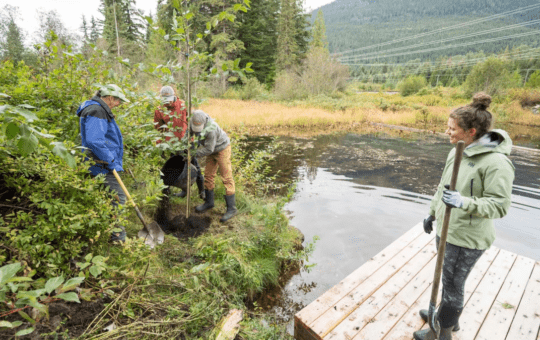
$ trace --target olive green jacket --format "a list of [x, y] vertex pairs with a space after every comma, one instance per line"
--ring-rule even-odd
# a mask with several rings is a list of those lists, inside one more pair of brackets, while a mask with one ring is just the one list
[[[459, 171], [456, 189], [462, 195], [464, 203], [462, 208], [452, 208], [447, 241], [451, 244], [471, 249], [488, 249], [495, 239], [495, 232], [493, 219], [505, 217], [511, 204], [512, 185], [514, 178], [514, 166], [507, 156], [511, 153], [512, 141], [504, 130], [493, 130], [478, 141], [470, 145], [465, 149]], [[435, 216], [437, 222], [437, 235], [440, 236], [446, 207], [442, 200], [444, 185], [450, 184], [456, 150], [455, 148], [449, 153], [439, 186], [430, 206], [430, 215]]]

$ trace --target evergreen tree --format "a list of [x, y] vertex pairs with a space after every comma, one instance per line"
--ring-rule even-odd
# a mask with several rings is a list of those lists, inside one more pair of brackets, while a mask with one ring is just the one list
[[328, 43], [326, 35], [326, 30], [323, 12], [322, 11], [318, 11], [316, 19], [314, 23], [312, 32], [313, 38], [310, 45], [311, 48], [320, 48], [328, 50]]
[[298, 58], [299, 62], [306, 58], [306, 55], [309, 49], [309, 42], [311, 38], [311, 34], [309, 30], [310, 26], [311, 26], [309, 20], [310, 14], [304, 13], [304, 0], [296, 0], [294, 6], [295, 13], [294, 14], [294, 19], [296, 31], [295, 39], [298, 47]]
[[100, 32], [98, 20], [97, 21], [93, 15], [91, 18], [90, 24], [91, 22], [89, 37], [90, 42], [94, 44], [96, 43], [100, 35]]
[[248, 62], [253, 62], [254, 76], [262, 83], [272, 83], [275, 77], [276, 69], [277, 32], [277, 28], [280, 0], [252, 0], [250, 10], [246, 13], [240, 15], [238, 19], [241, 24], [238, 31], [240, 40], [243, 41], [245, 48], [240, 55], [243, 65]]
[[[110, 45], [110, 50], [116, 53], [123, 53], [123, 46], [126, 50], [127, 54], [133, 53], [133, 48], [143, 41], [144, 35], [143, 31], [144, 27], [137, 9], [135, 7], [135, 0], [101, 0], [100, 11], [105, 18], [100, 23], [102, 27], [102, 36]], [[118, 50], [120, 47], [120, 52]]]
[[281, 0], [280, 16], [278, 22], [277, 55], [276, 66], [278, 70], [288, 70], [297, 65], [304, 59], [309, 47], [309, 42], [310, 34], [308, 30], [309, 24], [307, 19], [307, 15], [303, 13], [303, 0]]
[[83, 35], [85, 43], [89, 41], [89, 35], [88, 31], [89, 31], [88, 25], [86, 19], [84, 15], [82, 15], [82, 23], [80, 29], [80, 30]]
[[277, 53], [276, 62], [276, 67], [278, 71], [284, 70], [288, 70], [298, 63], [298, 57], [299, 47], [296, 38], [297, 33], [295, 17], [296, 11], [296, 0], [281, 0], [280, 13], [278, 23]]
[[23, 43], [23, 33], [20, 27], [15, 22], [18, 16], [18, 8], [7, 5], [3, 8], [0, 20], [0, 55], [1, 59], [10, 59], [17, 63], [25, 58], [25, 49]]

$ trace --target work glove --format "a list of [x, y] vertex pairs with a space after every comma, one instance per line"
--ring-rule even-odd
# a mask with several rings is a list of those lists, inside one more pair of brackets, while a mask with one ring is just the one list
[[449, 185], [445, 185], [446, 190], [443, 191], [443, 195], [442, 200], [448, 207], [455, 208], [462, 208], [464, 203], [462, 197], [460, 193], [456, 191], [449, 190]]
[[429, 215], [423, 220], [423, 224], [424, 230], [427, 234], [430, 234], [432, 232], [433, 228], [433, 221], [435, 221], [435, 217], [431, 215]]

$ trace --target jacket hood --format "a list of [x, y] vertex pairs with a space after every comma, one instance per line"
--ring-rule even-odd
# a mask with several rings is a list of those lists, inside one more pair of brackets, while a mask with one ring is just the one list
[[106, 111], [109, 118], [110, 119], [114, 119], [114, 115], [109, 107], [100, 97], [95, 96], [90, 100], [86, 101], [80, 105], [76, 113], [78, 117], [81, 117], [82, 111], [88, 107], [89, 106], [94, 105], [96, 104], [100, 106]]
[[503, 154], [507, 156], [510, 155], [513, 143], [510, 137], [506, 131], [499, 129], [495, 129], [488, 132], [483, 136], [468, 146], [464, 151], [464, 153], [467, 157], [471, 157], [480, 154], [493, 152]]

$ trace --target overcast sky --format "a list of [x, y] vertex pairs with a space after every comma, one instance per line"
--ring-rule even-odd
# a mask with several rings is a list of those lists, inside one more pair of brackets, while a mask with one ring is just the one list
[[[0, 0], [0, 10], [7, 4], [18, 7], [21, 15], [21, 19], [18, 23], [28, 35], [29, 40], [33, 40], [32, 35], [38, 27], [36, 10], [40, 9], [48, 11], [55, 9], [59, 14], [62, 21], [68, 29], [78, 32], [78, 29], [81, 25], [81, 18], [83, 14], [88, 18], [92, 16], [101, 17], [101, 15], [98, 11], [100, 0]], [[137, 8], [143, 9], [146, 15], [151, 11], [155, 13], [157, 0], [136, 0]], [[306, 9], [312, 10], [335, 0], [305, 0]]]

